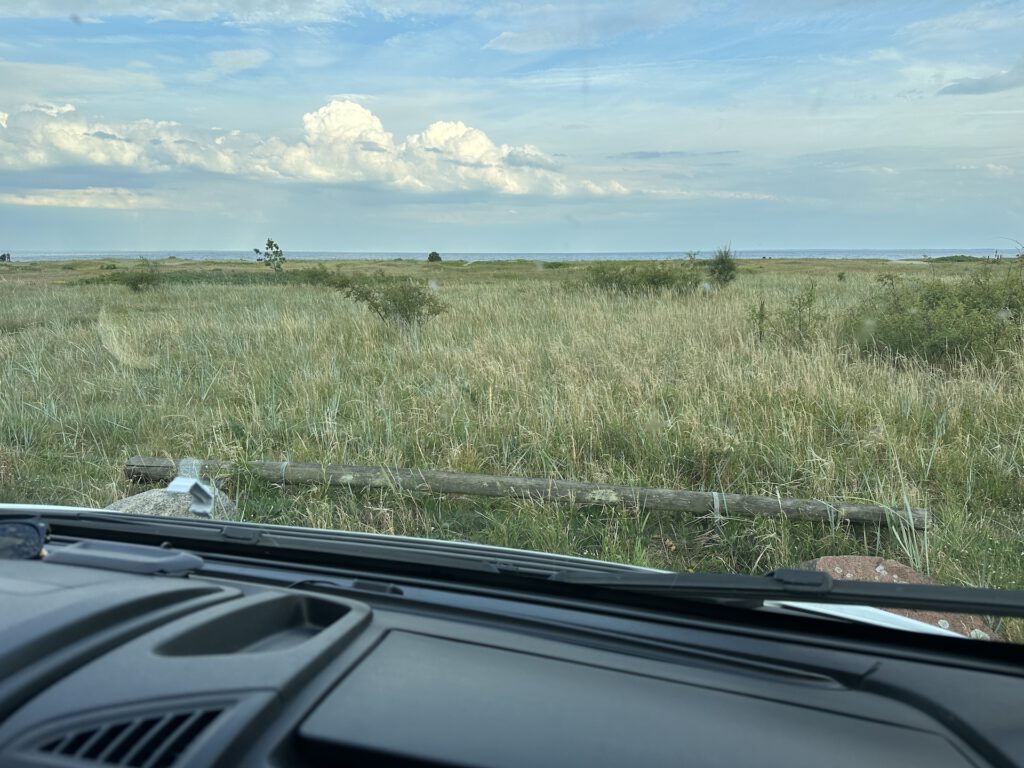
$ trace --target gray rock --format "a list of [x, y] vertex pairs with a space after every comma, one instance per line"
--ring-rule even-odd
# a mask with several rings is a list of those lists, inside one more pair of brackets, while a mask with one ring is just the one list
[[[191, 518], [200, 518], [189, 511], [193, 499], [186, 493], [173, 493], [163, 489], [154, 489], [120, 499], [108, 505], [107, 509], [131, 514]], [[238, 510], [233, 501], [226, 495], [218, 491], [214, 502], [213, 519], [234, 520], [238, 518]]]

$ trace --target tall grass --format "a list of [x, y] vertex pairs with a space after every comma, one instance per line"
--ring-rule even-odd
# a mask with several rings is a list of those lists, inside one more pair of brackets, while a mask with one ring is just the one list
[[567, 270], [541, 270], [527, 281], [473, 282], [437, 273], [439, 292], [451, 311], [413, 335], [395, 331], [333, 290], [282, 281], [282, 285], [166, 284], [140, 295], [117, 285], [0, 285], [0, 499], [104, 505], [129, 490], [121, 476], [123, 461], [132, 454], [402, 465], [789, 496], [868, 501], [930, 508], [936, 522], [928, 534], [776, 520], [727, 520], [723, 528], [676, 516], [375, 492], [357, 494], [317, 487], [284, 492], [240, 475], [233, 488], [246, 518], [466, 539], [561, 551], [677, 569], [760, 571], [827, 554], [874, 553], [905, 559], [948, 582], [1022, 588], [1024, 547], [1024, 357], [1018, 348], [997, 371], [967, 362], [951, 371], [906, 361], [900, 366], [847, 352], [838, 333], [843, 312], [878, 288], [873, 275], [845, 266], [847, 280], [818, 280], [815, 304], [828, 310], [796, 345], [782, 335], [760, 336], [748, 317], [762, 300], [770, 313], [783, 313], [807, 291], [806, 279], [779, 272], [750, 273], [713, 295], [620, 295], [586, 288], [569, 292], [539, 277]]

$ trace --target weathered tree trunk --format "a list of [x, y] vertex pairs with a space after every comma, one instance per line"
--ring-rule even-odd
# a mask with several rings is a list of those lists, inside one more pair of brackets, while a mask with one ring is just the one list
[[[413, 491], [494, 497], [527, 498], [584, 505], [622, 505], [648, 510], [731, 517], [781, 516], [790, 518], [837, 522], [844, 521], [888, 525], [900, 519], [918, 529], [927, 526], [927, 511], [922, 509], [898, 510], [876, 505], [836, 503], [805, 499], [789, 499], [698, 491], [597, 484], [566, 480], [485, 475], [433, 470], [282, 462], [252, 461], [244, 466], [255, 476], [282, 484], [319, 483], [352, 488], [389, 488]], [[129, 479], [146, 481], [169, 481], [177, 475], [177, 464], [168, 458], [135, 457], [126, 462], [125, 471]], [[223, 460], [195, 462], [201, 475], [212, 477], [232, 473], [241, 468]]]

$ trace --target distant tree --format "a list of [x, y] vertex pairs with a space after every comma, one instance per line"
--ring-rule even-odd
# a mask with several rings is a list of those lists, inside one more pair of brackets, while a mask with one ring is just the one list
[[278, 274], [282, 272], [286, 259], [282, 250], [276, 242], [268, 238], [266, 242], [264, 250], [253, 248], [254, 252], [257, 256], [257, 260], [266, 264]]
[[442, 258], [440, 254], [436, 251], [431, 251], [428, 256], [427, 259], [428, 262], [441, 262]]
[[708, 271], [712, 281], [718, 285], [723, 286], [734, 280], [736, 276], [737, 267], [736, 260], [729, 246], [725, 246], [716, 250], [715, 254], [708, 265]]

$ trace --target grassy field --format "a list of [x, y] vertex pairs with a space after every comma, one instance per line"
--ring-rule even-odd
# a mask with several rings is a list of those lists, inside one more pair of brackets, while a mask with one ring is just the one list
[[[358, 494], [318, 487], [284, 491], [240, 476], [230, 482], [245, 519], [463, 539], [572, 553], [675, 569], [757, 572], [828, 554], [878, 554], [902, 559], [948, 583], [1017, 588], [1024, 586], [1024, 352], [1017, 350], [998, 369], [968, 364], [949, 370], [906, 361], [899, 365], [852, 354], [839, 333], [845, 308], [879, 288], [878, 274], [953, 275], [984, 267], [972, 264], [900, 264], [876, 262], [742, 262], [738, 279], [723, 290], [686, 296], [619, 296], [577, 287], [584, 266], [550, 268], [531, 263], [474, 264], [392, 262], [370, 266], [432, 280], [450, 310], [414, 333], [397, 331], [331, 288], [278, 279], [259, 265], [160, 262], [161, 286], [142, 293], [95, 281], [132, 266], [122, 263], [12, 264], [0, 267], [0, 499], [102, 505], [132, 491], [122, 477], [123, 460], [133, 455], [358, 463], [450, 469], [926, 507], [935, 521], [927, 534], [777, 520], [730, 520], [719, 530], [698, 519], [614, 509], [587, 509], [382, 492]], [[767, 312], [782, 312], [812, 284], [820, 315], [799, 342], [772, 332], [760, 336], [750, 316], [763, 302]], [[369, 268], [360, 263], [340, 267], [351, 273]]]

